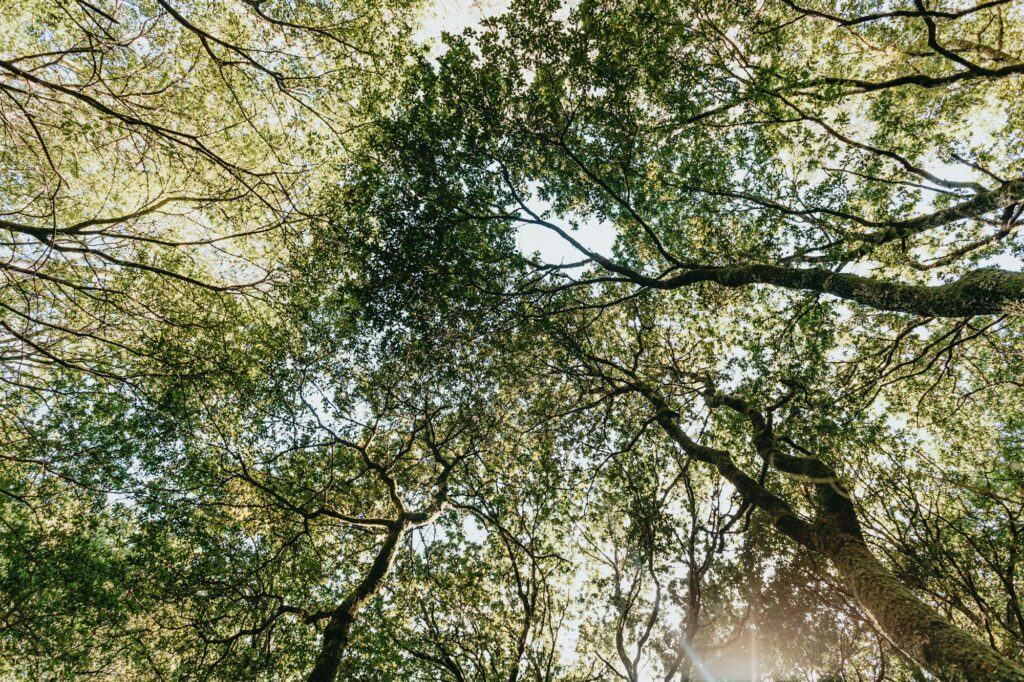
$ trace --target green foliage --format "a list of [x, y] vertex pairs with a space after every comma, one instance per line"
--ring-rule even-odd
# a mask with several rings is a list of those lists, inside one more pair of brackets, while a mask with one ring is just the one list
[[[997, 1], [968, 11], [952, 3], [816, 2], [517, 1], [463, 33], [423, 46], [413, 42], [417, 8], [403, 3], [15, 3], [0, 9], [0, 112], [7, 141], [0, 152], [0, 333], [0, 676], [12, 679], [303, 679], [325, 653], [340, 659], [337, 675], [346, 680], [851, 679], [968, 679], [931, 640], [936, 622], [969, 634], [1010, 669], [1024, 652], [1020, 567], [1024, 554], [1024, 418], [1018, 223], [1022, 217], [1021, 6]], [[846, 547], [878, 560], [870, 566], [934, 618], [888, 619], [885, 599], [843, 573]], [[579, 263], [551, 263], [540, 232], [578, 254]], [[922, 303], [949, 295], [966, 314], [922, 312]]]

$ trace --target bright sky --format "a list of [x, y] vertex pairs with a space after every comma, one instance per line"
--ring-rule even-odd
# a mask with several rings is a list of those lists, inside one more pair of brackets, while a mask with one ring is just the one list
[[[525, 225], [518, 228], [518, 245], [521, 252], [527, 255], [537, 252], [544, 262], [556, 264], [572, 263], [581, 260], [585, 257], [567, 242], [553, 232], [540, 226]], [[582, 227], [578, 232], [574, 233], [574, 237], [589, 249], [606, 256], [611, 254], [611, 248], [615, 239], [614, 230], [610, 224], [591, 223]]]
[[457, 34], [467, 28], [477, 26], [484, 18], [500, 14], [510, 6], [510, 0], [433, 0], [425, 12], [425, 19], [421, 28], [416, 34], [416, 39], [422, 42], [439, 38], [443, 32]]

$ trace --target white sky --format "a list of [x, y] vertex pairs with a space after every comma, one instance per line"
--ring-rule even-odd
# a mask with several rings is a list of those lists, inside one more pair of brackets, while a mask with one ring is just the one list
[[[531, 225], [519, 226], [517, 240], [520, 251], [527, 256], [535, 252], [539, 253], [542, 260], [548, 263], [559, 264], [570, 263], [582, 260], [585, 257], [567, 242], [553, 232], [543, 227]], [[610, 224], [592, 223], [583, 227], [577, 232], [573, 233], [574, 237], [587, 248], [603, 255], [610, 256], [615, 237], [614, 229]]]
[[433, 0], [425, 12], [423, 24], [415, 36], [418, 41], [425, 42], [439, 38], [443, 32], [457, 34], [467, 28], [477, 26], [484, 18], [501, 14], [509, 7], [511, 0]]

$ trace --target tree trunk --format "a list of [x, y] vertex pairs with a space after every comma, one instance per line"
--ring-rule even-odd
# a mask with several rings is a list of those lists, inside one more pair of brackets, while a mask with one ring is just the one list
[[951, 624], [934, 609], [920, 600], [887, 568], [879, 561], [861, 539], [844, 533], [821, 533], [823, 550], [859, 603], [894, 646], [941, 680], [972, 682], [1005, 682], [1024, 681], [1024, 668], [1001, 655], [986, 644]]
[[351, 628], [357, 613], [380, 591], [391, 569], [398, 545], [407, 527], [406, 521], [402, 519], [395, 522], [389, 530], [369, 570], [357, 586], [333, 613], [324, 631], [321, 650], [308, 677], [306, 682], [334, 682], [343, 656], [350, 642]]
[[734, 486], [744, 499], [770, 515], [776, 528], [792, 540], [812, 551], [823, 554], [835, 567], [843, 582], [893, 645], [938, 678], [952, 682], [1024, 682], [1024, 668], [950, 623], [933, 608], [919, 599], [887, 568], [872, 553], [864, 540], [854, 504], [848, 493], [839, 483], [834, 471], [817, 458], [791, 456], [781, 450], [766, 419], [743, 400], [720, 393], [706, 396], [712, 408], [724, 405], [748, 417], [754, 429], [753, 442], [760, 456], [776, 470], [813, 482], [817, 493], [817, 521], [812, 525], [796, 514], [786, 501], [773, 494], [737, 467], [730, 452], [695, 443], [679, 426], [676, 415], [656, 390], [643, 383], [635, 385], [654, 405], [658, 422], [670, 437], [695, 459], [714, 465]]
[[697, 573], [695, 563], [691, 561], [688, 572], [688, 601], [685, 622], [681, 636], [681, 640], [674, 659], [667, 669], [664, 678], [665, 682], [671, 682], [678, 674], [678, 679], [682, 682], [690, 682], [695, 654], [692, 646], [699, 627], [701, 604], [699, 596], [700, 587], [700, 577]]

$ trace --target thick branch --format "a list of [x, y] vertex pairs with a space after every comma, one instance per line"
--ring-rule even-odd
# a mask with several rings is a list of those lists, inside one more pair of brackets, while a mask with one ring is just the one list
[[366, 574], [349, 595], [334, 611], [325, 629], [320, 652], [308, 677], [306, 682], [334, 682], [343, 655], [348, 646], [351, 635], [351, 628], [357, 614], [382, 588], [393, 564], [399, 543], [409, 526], [403, 518], [393, 523], [370, 568]]
[[812, 539], [812, 530], [810, 524], [796, 514], [788, 504], [737, 467], [728, 451], [702, 445], [691, 439], [677, 423], [677, 415], [669, 406], [663, 397], [652, 387], [646, 384], [639, 383], [632, 386], [651, 403], [656, 412], [656, 420], [670, 438], [694, 459], [713, 465], [737, 490], [741, 496], [769, 515], [775, 526], [784, 534], [803, 546], [810, 546]]
[[794, 268], [769, 264], [722, 266], [687, 265], [683, 271], [673, 276], [649, 276], [588, 249], [562, 228], [532, 213], [532, 219], [521, 221], [543, 226], [555, 232], [596, 263], [627, 281], [646, 288], [672, 290], [704, 282], [710, 282], [731, 288], [759, 284], [771, 285], [789, 289], [813, 291], [856, 302], [877, 309], [937, 317], [963, 317], [1004, 313], [1007, 308], [1024, 300], [1024, 274], [995, 268], [986, 268], [969, 272], [960, 279], [943, 285], [931, 286], [906, 284], [846, 273], [837, 273], [821, 268]]

